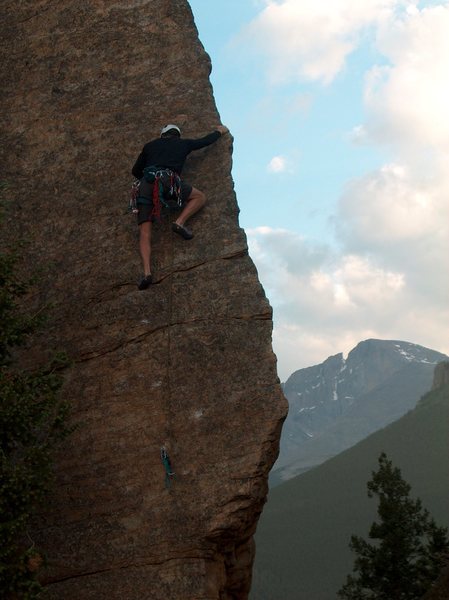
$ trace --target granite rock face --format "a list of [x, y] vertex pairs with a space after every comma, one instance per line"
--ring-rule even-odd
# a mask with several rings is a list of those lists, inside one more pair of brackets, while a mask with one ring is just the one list
[[[26, 259], [32, 271], [40, 270], [40, 284], [30, 303], [52, 303], [47, 329], [29, 351], [28, 358], [34, 362], [54, 348], [67, 351], [73, 361], [62, 392], [72, 403], [72, 421], [78, 426], [57, 457], [57, 480], [53, 496], [37, 522], [32, 537], [48, 556], [48, 567], [43, 575], [51, 599], [127, 599], [182, 600], [245, 599], [248, 593], [254, 551], [252, 537], [266, 496], [268, 472], [277, 456], [280, 433], [287, 406], [279, 385], [271, 342], [271, 310], [248, 254], [245, 234], [238, 226], [238, 212], [231, 175], [232, 138], [226, 135], [215, 144], [190, 156], [184, 178], [207, 193], [208, 205], [190, 221], [196, 237], [188, 243], [171, 233], [169, 217], [154, 229], [154, 286], [142, 293], [135, 287], [140, 270], [135, 219], [126, 213], [131, 167], [141, 148], [167, 121], [179, 124], [187, 138], [204, 135], [220, 122], [209, 81], [211, 63], [201, 44], [186, 0], [59, 0], [3, 2], [2, 106], [1, 178], [8, 182], [10, 232], [27, 240]], [[170, 488], [165, 487], [160, 446], [168, 449], [176, 476]]]

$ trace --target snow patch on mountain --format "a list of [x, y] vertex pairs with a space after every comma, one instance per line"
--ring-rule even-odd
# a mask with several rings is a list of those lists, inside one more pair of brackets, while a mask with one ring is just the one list
[[[431, 361], [427, 356], [419, 356], [422, 352], [423, 348], [415, 344], [407, 344], [407, 350], [399, 343], [395, 343], [394, 346], [399, 354], [404, 357], [406, 361], [413, 362], [417, 362], [425, 364], [437, 364], [438, 360]], [[412, 353], [411, 351], [414, 347], [416, 353]]]

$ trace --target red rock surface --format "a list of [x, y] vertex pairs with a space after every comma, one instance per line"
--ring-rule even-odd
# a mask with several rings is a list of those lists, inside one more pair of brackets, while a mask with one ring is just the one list
[[[154, 286], [142, 293], [135, 288], [140, 269], [135, 218], [125, 214], [132, 165], [140, 149], [167, 121], [179, 124], [188, 138], [204, 135], [220, 122], [209, 81], [210, 61], [201, 44], [186, 0], [20, 0], [2, 2], [2, 130], [1, 171], [14, 203], [10, 211], [11, 230], [29, 241], [26, 251], [30, 270], [42, 269], [36, 302], [53, 303], [44, 337], [35, 342], [33, 358], [55, 348], [66, 350], [74, 361], [62, 391], [71, 401], [76, 429], [57, 458], [57, 487], [32, 536], [49, 558], [44, 578], [51, 598], [60, 600], [141, 599], [167, 600], [246, 599], [250, 583], [254, 532], [267, 492], [267, 475], [276, 457], [286, 403], [280, 389], [271, 342], [271, 310], [248, 254], [245, 234], [238, 224], [238, 212], [231, 175], [232, 138], [227, 136], [191, 157], [184, 177], [207, 194], [208, 206], [191, 221], [196, 237], [188, 243], [171, 233], [168, 219], [154, 230]], [[177, 476], [170, 489], [165, 488], [160, 446], [168, 449]]]

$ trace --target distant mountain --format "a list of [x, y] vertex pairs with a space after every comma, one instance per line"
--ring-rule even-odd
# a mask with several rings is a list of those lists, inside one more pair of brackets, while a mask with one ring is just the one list
[[436, 367], [445, 369], [446, 376], [434, 379], [442, 385], [424, 396], [414, 409], [393, 423], [316, 468], [271, 490], [267, 504], [262, 514], [256, 536], [256, 556], [251, 600], [335, 600], [337, 592], [352, 569], [354, 557], [348, 546], [351, 534], [367, 537], [369, 526], [376, 517], [377, 501], [366, 496], [366, 484], [377, 467], [377, 460], [382, 450], [401, 469], [403, 478], [412, 485], [412, 497], [420, 497], [424, 505], [439, 524], [449, 526], [449, 471], [448, 467], [449, 443], [449, 363]]
[[280, 455], [271, 475], [270, 484], [274, 486], [314, 467], [356, 443], [375, 431], [397, 419], [415, 406], [420, 397], [430, 388], [435, 365], [449, 357], [436, 351], [404, 341], [389, 341], [372, 339], [359, 343], [349, 354], [346, 361], [341, 353], [331, 357], [319, 365], [299, 370], [292, 374], [284, 385], [284, 392], [290, 404], [289, 414], [283, 428]]

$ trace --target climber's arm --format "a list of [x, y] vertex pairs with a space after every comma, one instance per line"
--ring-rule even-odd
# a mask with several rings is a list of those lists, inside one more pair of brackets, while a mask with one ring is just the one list
[[197, 150], [210, 145], [215, 142], [223, 135], [229, 131], [228, 128], [222, 125], [218, 125], [213, 132], [201, 138], [188, 140], [189, 144], [189, 151]]

